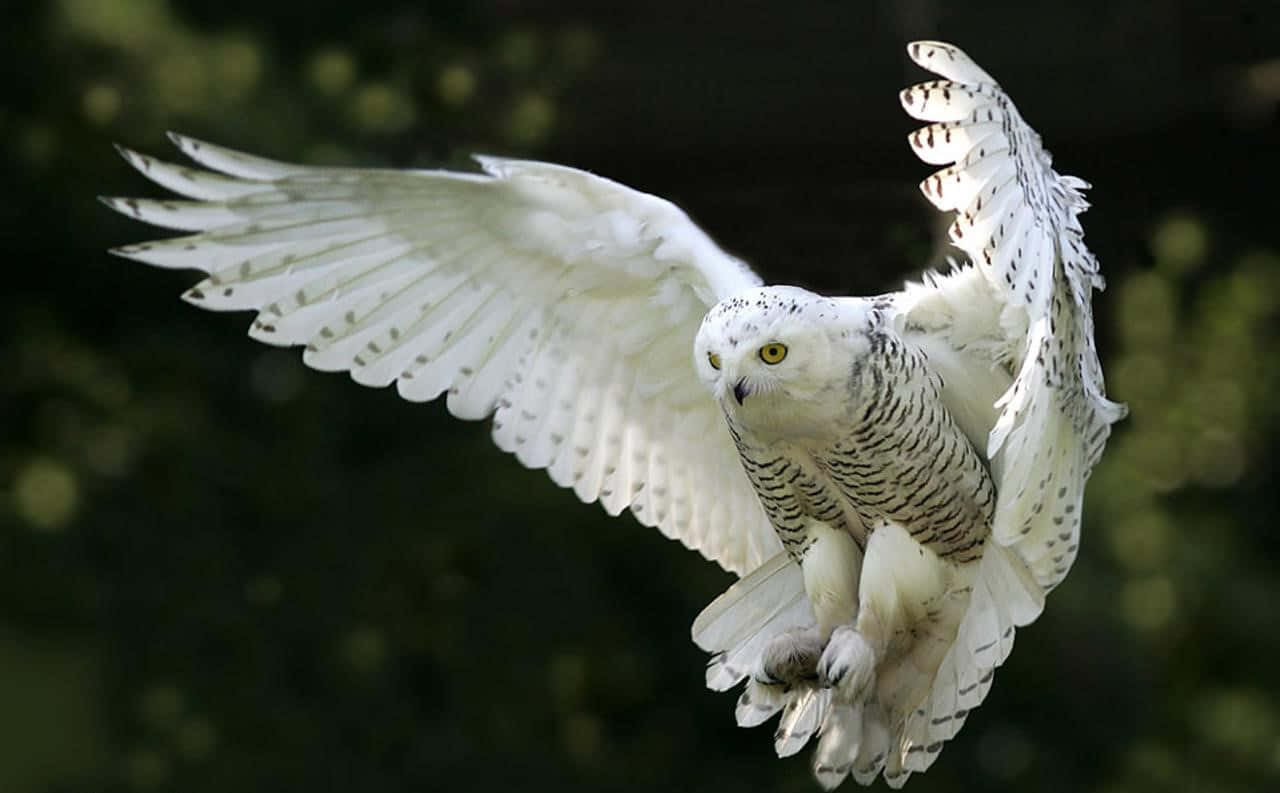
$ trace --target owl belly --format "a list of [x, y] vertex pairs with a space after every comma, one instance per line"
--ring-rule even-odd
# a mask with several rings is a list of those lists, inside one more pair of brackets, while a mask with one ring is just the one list
[[755, 444], [745, 433], [733, 432], [745, 472], [755, 489], [764, 510], [783, 546], [797, 563], [803, 561], [820, 537], [817, 527], [848, 534], [859, 548], [865, 544], [866, 533], [857, 515], [840, 492], [821, 471], [807, 452], [785, 443]]
[[937, 391], [926, 381], [915, 388], [884, 396], [853, 431], [823, 450], [815, 450], [811, 456], [829, 484], [840, 493], [861, 524], [870, 527], [890, 523], [903, 527], [915, 541], [933, 550], [940, 557], [960, 564], [980, 559], [995, 507], [995, 487], [981, 458], [942, 404]]
[[851, 623], [858, 611], [858, 594], [866, 532], [843, 496], [821, 472], [808, 453], [789, 444], [753, 444], [741, 434], [735, 433], [742, 463], [783, 546], [802, 569], [805, 587], [822, 635], [826, 637], [835, 627]]

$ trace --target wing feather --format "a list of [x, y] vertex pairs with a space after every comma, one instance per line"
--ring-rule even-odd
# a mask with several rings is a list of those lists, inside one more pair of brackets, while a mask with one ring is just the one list
[[107, 206], [151, 225], [191, 232], [186, 236], [116, 248], [117, 255], [162, 267], [199, 269], [207, 275], [183, 297], [207, 309], [258, 311], [249, 334], [266, 343], [305, 347], [304, 362], [320, 370], [348, 370], [356, 381], [373, 387], [394, 384], [406, 400], [429, 400], [446, 393], [448, 410], [464, 419], [494, 417], [493, 440], [528, 466], [546, 469], [553, 480], [614, 514], [630, 507], [638, 518], [736, 572], [747, 572], [778, 551], [777, 540], [740, 465], [715, 404], [698, 381], [689, 354], [702, 315], [719, 299], [760, 283], [750, 269], [722, 251], [673, 204], [590, 174], [558, 165], [480, 157], [481, 173], [314, 168], [261, 158], [173, 134], [176, 146], [205, 169], [179, 166], [121, 148], [121, 154], [143, 175], [185, 197], [177, 200], [103, 199]]
[[[925, 161], [938, 164], [955, 161], [921, 183], [922, 193], [941, 210], [957, 212], [949, 231], [950, 240], [967, 254], [988, 283], [988, 301], [969, 307], [994, 318], [991, 363], [1008, 366], [1015, 377], [995, 405], [1000, 410], [988, 437], [982, 440], [997, 476], [998, 504], [993, 532], [996, 540], [1015, 549], [1044, 591], [1055, 587], [1065, 575], [1078, 547], [1079, 507], [1085, 480], [1101, 452], [1111, 424], [1124, 416], [1125, 407], [1107, 399], [1093, 337], [1091, 292], [1102, 287], [1096, 260], [1084, 245], [1078, 215], [1088, 206], [1080, 192], [1086, 183], [1054, 172], [1048, 152], [999, 85], [957, 48], [938, 42], [913, 42], [907, 50], [914, 62], [948, 79], [923, 83], [901, 92], [902, 105], [911, 116], [934, 123], [911, 134], [909, 142]], [[938, 279], [943, 290], [960, 280]]]
[[907, 706], [899, 740], [883, 771], [894, 786], [909, 773], [925, 771], [989, 690], [995, 670], [1010, 654], [1016, 629], [1035, 620], [1043, 610], [1045, 595], [1066, 576], [1079, 547], [1080, 505], [1089, 471], [1100, 455], [1111, 424], [1124, 416], [1124, 407], [1107, 399], [1093, 338], [1092, 291], [1103, 287], [1095, 258], [1084, 245], [1078, 215], [1088, 206], [1080, 193], [1086, 183], [1054, 172], [1049, 155], [998, 84], [956, 47], [938, 42], [915, 42], [907, 48], [913, 61], [945, 78], [911, 87], [900, 95], [904, 109], [914, 117], [932, 123], [910, 134], [908, 142], [925, 163], [946, 166], [920, 183], [921, 191], [938, 209], [957, 213], [947, 235], [973, 262], [946, 275], [932, 274], [897, 296], [905, 327], [927, 351], [945, 382], [944, 397], [977, 448], [985, 449], [998, 490], [993, 528], [954, 639], [934, 671], [921, 664], [928, 687], [908, 690], [897, 699]]

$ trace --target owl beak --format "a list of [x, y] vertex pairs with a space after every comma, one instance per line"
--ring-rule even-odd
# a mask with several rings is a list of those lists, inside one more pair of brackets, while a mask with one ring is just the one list
[[736, 400], [740, 406], [743, 405], [745, 398], [752, 392], [744, 377], [736, 382], [733, 388], [733, 393]]

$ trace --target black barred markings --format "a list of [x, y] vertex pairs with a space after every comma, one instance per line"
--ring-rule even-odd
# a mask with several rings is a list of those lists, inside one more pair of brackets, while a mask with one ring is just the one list
[[729, 417], [728, 426], [746, 471], [779, 538], [792, 557], [801, 561], [815, 540], [807, 529], [813, 520], [849, 532], [863, 549], [870, 529], [889, 520], [907, 529], [914, 539], [944, 557], [962, 564], [980, 559], [991, 525], [996, 499], [994, 485], [980, 457], [940, 402], [940, 383], [921, 354], [890, 332], [872, 333], [870, 353], [854, 367], [849, 386], [851, 398], [866, 405], [854, 414], [855, 425], [825, 448], [801, 452], [788, 444], [768, 445], [756, 443], [748, 428]]
[[743, 467], [757, 494], [764, 510], [783, 546], [795, 560], [802, 560], [815, 540], [808, 530], [808, 520], [816, 519], [832, 527], [852, 532], [860, 547], [865, 546], [865, 537], [861, 537], [861, 527], [849, 526], [838, 494], [798, 461], [783, 454], [768, 454], [761, 448], [744, 441], [741, 428], [731, 419], [728, 423], [729, 431], [739, 452]]
[[882, 366], [873, 368], [872, 391], [860, 394], [867, 401], [856, 428], [815, 459], [865, 525], [874, 526], [888, 520], [905, 527], [914, 539], [944, 557], [961, 563], [980, 559], [996, 505], [994, 486], [980, 457], [940, 402], [940, 384], [928, 368], [923, 355], [892, 334], [882, 333], [877, 336], [870, 362], [883, 361]]

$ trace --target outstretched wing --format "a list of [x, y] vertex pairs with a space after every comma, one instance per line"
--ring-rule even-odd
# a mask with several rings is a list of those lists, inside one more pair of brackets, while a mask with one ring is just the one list
[[148, 178], [193, 200], [104, 199], [114, 210], [154, 225], [195, 232], [191, 235], [116, 248], [113, 253], [160, 267], [202, 269], [208, 276], [183, 296], [206, 309], [258, 311], [249, 335], [272, 345], [305, 345], [304, 362], [320, 370], [348, 370], [357, 382], [376, 387], [393, 383], [407, 400], [430, 400], [447, 393], [447, 409], [462, 419], [493, 417], [493, 440], [529, 467], [545, 468], [555, 482], [616, 515], [624, 509], [732, 571], [744, 574], [780, 549], [725, 431], [718, 409], [698, 381], [691, 360], [692, 343], [707, 306], [760, 281], [745, 265], [722, 251], [674, 204], [579, 170], [536, 162], [477, 157], [483, 173], [312, 168], [262, 159], [175, 135], [177, 147], [209, 171], [180, 167], [122, 149], [125, 158]]
[[1125, 407], [1107, 399], [1093, 336], [1092, 291], [1104, 287], [1096, 259], [1085, 245], [1078, 215], [1089, 206], [1080, 192], [1089, 186], [1077, 178], [1057, 174], [1038, 137], [995, 81], [956, 47], [938, 42], [914, 42], [907, 48], [912, 60], [946, 79], [916, 85], [901, 92], [902, 105], [911, 116], [933, 123], [910, 134], [910, 143], [921, 159], [934, 164], [954, 163], [923, 181], [921, 190], [937, 208], [958, 213], [948, 232], [953, 243], [967, 253], [987, 283], [992, 302], [970, 308], [998, 318], [1013, 382], [995, 404], [1000, 413], [986, 442], [997, 478], [999, 496], [993, 532], [998, 542], [1014, 548], [1046, 591], [1061, 582], [1076, 556], [1084, 483], [1102, 451], [1112, 423], [1125, 416]]
[[911, 116], [931, 123], [908, 136], [911, 146], [925, 162], [947, 166], [922, 182], [921, 190], [938, 209], [957, 212], [948, 236], [973, 262], [946, 275], [934, 274], [899, 295], [907, 326], [914, 329], [947, 382], [944, 396], [974, 443], [986, 447], [998, 494], [992, 534], [956, 635], [925, 693], [906, 713], [887, 768], [895, 770], [891, 784], [901, 784], [900, 772], [924, 771], [985, 696], [995, 670], [1009, 654], [1016, 628], [1034, 620], [1042, 612], [1045, 594], [1063, 580], [1075, 558], [1079, 541], [1081, 502], [1088, 474], [1101, 454], [1112, 423], [1124, 416], [1125, 407], [1107, 399], [1093, 337], [1092, 291], [1103, 287], [1097, 261], [1084, 244], [1078, 216], [1088, 205], [1081, 193], [1086, 183], [1054, 172], [1050, 156], [995, 80], [951, 44], [917, 41], [907, 47], [913, 61], [944, 78], [903, 90], [901, 104]]

